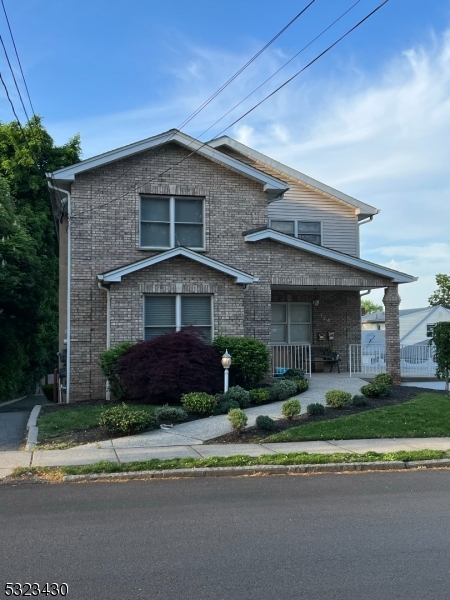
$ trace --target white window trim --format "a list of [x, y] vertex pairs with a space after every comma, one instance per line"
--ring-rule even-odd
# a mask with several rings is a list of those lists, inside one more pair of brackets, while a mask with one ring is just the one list
[[[269, 226], [272, 230], [272, 222], [281, 221], [290, 222], [294, 222], [294, 233], [293, 237], [300, 240], [298, 232], [298, 223], [320, 223], [320, 244], [315, 244], [318, 245], [323, 246], [323, 221], [319, 220], [309, 219], [310, 220], [304, 219], [285, 219], [278, 217], [276, 218], [271, 218], [269, 221]], [[278, 230], [273, 230], [276, 231]], [[290, 234], [285, 234], [288, 235]], [[304, 241], [306, 240], [301, 240]]]
[[142, 298], [142, 339], [145, 340], [145, 332], [146, 328], [145, 319], [145, 297], [175, 297], [175, 332], [180, 331], [182, 327], [181, 322], [181, 298], [189, 296], [192, 297], [209, 297], [211, 305], [210, 311], [211, 317], [211, 321], [210, 325], [211, 331], [211, 335], [210, 340], [213, 341], [214, 337], [214, 294], [144, 294]]
[[[291, 302], [287, 301], [285, 302], [271, 302], [271, 306], [274, 305], [285, 305], [287, 308], [286, 314], [287, 316], [287, 322], [286, 320], [288, 340], [287, 342], [276, 342], [270, 341], [268, 345], [293, 345], [310, 344], [312, 339], [312, 318], [313, 314], [312, 309], [312, 303], [308, 302]], [[292, 324], [290, 320], [290, 310], [289, 306], [298, 304], [310, 306], [310, 311], [309, 334], [309, 342], [294, 342], [290, 341], [290, 327]], [[272, 326], [272, 320], [270, 325]]]
[[[139, 231], [138, 248], [141, 250], [169, 250], [173, 248], [180, 247], [175, 245], [175, 202], [177, 198], [189, 199], [189, 196], [170, 196], [151, 194], [139, 194]], [[150, 197], [168, 199], [169, 201], [169, 221], [170, 233], [170, 246], [145, 246], [141, 245], [142, 221], [142, 199], [151, 198]], [[203, 197], [192, 196], [192, 200], [202, 200], [202, 239], [203, 245], [200, 247], [189, 246], [190, 250], [202, 251], [206, 251], [205, 203], [205, 198]]]
[[[432, 337], [434, 328], [436, 324], [437, 323], [427, 323], [426, 326], [426, 336], [430, 338]], [[430, 327], [430, 331], [429, 329]]]

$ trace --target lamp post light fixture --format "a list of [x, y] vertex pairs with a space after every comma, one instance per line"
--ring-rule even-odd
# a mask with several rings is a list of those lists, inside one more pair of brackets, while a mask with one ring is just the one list
[[231, 355], [229, 354], [227, 348], [221, 359], [221, 363], [224, 369], [224, 392], [225, 394], [228, 390], [229, 386], [229, 369], [231, 365]]

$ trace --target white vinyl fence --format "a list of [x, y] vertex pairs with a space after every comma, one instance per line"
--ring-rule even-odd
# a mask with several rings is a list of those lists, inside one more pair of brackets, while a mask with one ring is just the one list
[[271, 345], [272, 372], [273, 376], [279, 376], [289, 369], [300, 369], [304, 371], [306, 375], [311, 376], [311, 348], [310, 344], [282, 344], [278, 345]]
[[[386, 352], [384, 344], [351, 344], [349, 347], [349, 364], [350, 376], [358, 374], [376, 374], [386, 372], [386, 365], [385, 358]], [[401, 375], [415, 375], [427, 377], [434, 377], [436, 373], [436, 364], [434, 360], [434, 354], [435, 350], [433, 345], [424, 344], [424, 345], [400, 345], [401, 371]]]

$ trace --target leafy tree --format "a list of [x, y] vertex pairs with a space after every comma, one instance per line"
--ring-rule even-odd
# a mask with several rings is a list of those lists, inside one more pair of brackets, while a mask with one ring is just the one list
[[445, 388], [448, 393], [449, 391], [450, 361], [450, 322], [439, 322], [434, 325], [431, 342], [435, 345], [436, 374], [439, 379], [445, 379]]
[[364, 314], [370, 314], [376, 312], [383, 312], [384, 310], [383, 306], [375, 303], [372, 301], [367, 299], [363, 299], [362, 301], [361, 299], [361, 306], [364, 310]]
[[80, 153], [79, 137], [75, 137], [62, 147], [57, 147], [43, 126], [39, 117], [35, 117], [22, 130], [17, 122], [6, 124], [0, 122], [0, 241], [0, 317], [1, 321], [0, 364], [0, 400], [12, 396], [20, 391], [28, 391], [45, 374], [52, 371], [56, 364], [58, 299], [58, 250], [54, 220], [50, 203], [45, 173], [78, 162]]
[[429, 302], [430, 306], [442, 306], [446, 308], [450, 308], [450, 275], [440, 274], [436, 274], [436, 282], [439, 287], [429, 298]]

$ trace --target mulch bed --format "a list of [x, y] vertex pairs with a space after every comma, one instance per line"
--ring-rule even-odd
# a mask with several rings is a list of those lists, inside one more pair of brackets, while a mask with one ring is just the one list
[[[271, 432], [263, 432], [255, 426], [251, 427], [240, 433], [234, 431], [209, 441], [205, 444], [252, 443], [274, 433], [279, 433], [291, 427], [313, 422], [333, 419], [374, 409], [403, 403], [428, 390], [419, 387], [393, 386], [391, 396], [387, 398], [370, 400], [368, 405], [364, 407], [356, 407], [350, 406], [340, 409], [326, 408], [325, 415], [311, 416], [306, 414], [295, 417], [291, 420], [282, 419], [275, 422], [275, 429]], [[99, 426], [83, 430], [69, 432], [61, 435], [48, 445], [64, 443], [72, 446], [108, 440], [112, 438], [105, 429]], [[106, 409], [110, 404], [103, 399], [74, 402], [69, 404], [60, 404], [42, 405], [41, 414], [46, 414], [58, 411], [88, 406], [99, 406], [104, 405]], [[265, 405], [260, 405], [261, 414], [265, 414]], [[433, 393], [446, 393], [442, 391], [433, 390]], [[187, 420], [195, 420], [194, 416]]]

